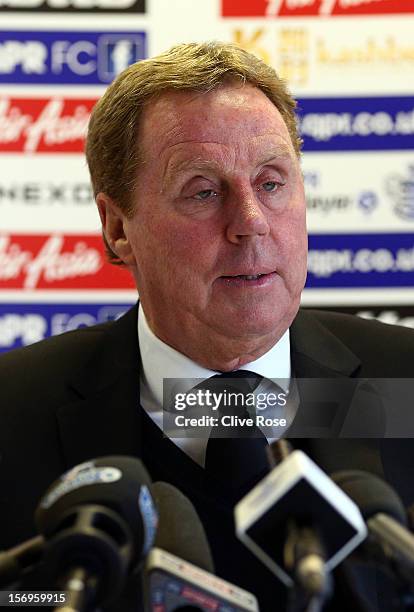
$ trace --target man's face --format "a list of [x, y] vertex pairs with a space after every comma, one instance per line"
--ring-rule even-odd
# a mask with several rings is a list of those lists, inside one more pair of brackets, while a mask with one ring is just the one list
[[138, 170], [134, 216], [123, 224], [131, 252], [128, 262], [134, 275], [145, 314], [154, 332], [167, 343], [187, 354], [193, 353], [188, 347], [221, 338], [248, 342], [267, 337], [277, 340], [288, 327], [296, 314], [305, 279], [307, 243], [305, 220], [305, 203], [301, 171], [285, 124], [278, 110], [260, 90], [249, 85], [227, 85], [206, 94], [174, 92], [164, 94], [144, 111], [139, 139], [145, 163]]

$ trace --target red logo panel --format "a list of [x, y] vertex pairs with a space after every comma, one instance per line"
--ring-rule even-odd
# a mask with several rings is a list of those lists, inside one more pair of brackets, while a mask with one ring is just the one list
[[97, 99], [64, 99], [60, 97], [24, 99], [20, 98], [10, 98], [6, 96], [0, 96], [0, 152], [47, 153], [76, 153], [83, 152], [87, 127], [91, 111]]
[[128, 271], [119, 267], [107, 263], [101, 235], [70, 235], [64, 236], [60, 234], [44, 235], [16, 235], [0, 234], [0, 290], [21, 289], [33, 290], [38, 289], [98, 289], [102, 290], [121, 289], [131, 289], [135, 287], [132, 277]]
[[222, 15], [226, 17], [256, 17], [260, 16], [275, 17], [290, 17], [345, 15], [373, 15], [414, 13], [414, 0], [222, 0]]

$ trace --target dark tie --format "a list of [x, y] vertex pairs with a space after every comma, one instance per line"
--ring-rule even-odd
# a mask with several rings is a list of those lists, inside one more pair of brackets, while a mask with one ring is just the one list
[[[266, 454], [267, 440], [258, 427], [235, 426], [229, 427], [213, 427], [207, 444], [206, 453], [205, 468], [208, 475], [217, 480], [228, 489], [229, 497], [235, 500], [239, 499], [251, 489], [269, 470]], [[238, 371], [216, 375], [203, 383], [206, 387], [212, 385], [217, 390], [246, 395], [253, 392], [263, 378], [250, 371], [237, 370]], [[226, 415], [236, 415], [242, 419], [250, 416], [245, 408], [238, 406], [227, 406], [220, 409], [220, 416]]]

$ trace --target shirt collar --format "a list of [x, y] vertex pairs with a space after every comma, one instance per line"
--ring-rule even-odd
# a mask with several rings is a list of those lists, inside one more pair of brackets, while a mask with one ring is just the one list
[[[143, 309], [140, 303], [138, 315], [138, 334], [142, 365], [142, 372], [145, 383], [158, 404], [162, 407], [163, 399], [163, 378], [192, 379], [206, 379], [216, 374], [217, 371], [206, 369], [165, 343], [156, 336], [148, 325]], [[256, 360], [244, 365], [239, 369], [252, 371], [266, 378], [275, 380], [284, 390], [288, 391], [291, 373], [290, 352], [290, 343], [289, 330], [287, 330], [277, 343], [263, 355]]]

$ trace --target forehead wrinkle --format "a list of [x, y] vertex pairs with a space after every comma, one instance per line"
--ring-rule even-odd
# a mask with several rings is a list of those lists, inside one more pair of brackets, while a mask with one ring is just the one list
[[[202, 172], [206, 170], [211, 170], [218, 173], [226, 173], [231, 171], [230, 168], [235, 169], [234, 165], [241, 152], [232, 149], [232, 147], [219, 141], [211, 141], [195, 142], [192, 138], [175, 143], [167, 147], [164, 152], [169, 151], [178, 146], [187, 144], [208, 145], [217, 145], [225, 150], [221, 152], [220, 159], [207, 159], [201, 155], [176, 160], [174, 156], [170, 157], [162, 176], [162, 182], [167, 185], [173, 178], [180, 174], [184, 173], [188, 170], [199, 170]], [[263, 155], [259, 157], [260, 151], [254, 150], [249, 152], [249, 141], [243, 143], [243, 148], [247, 148], [246, 152], [252, 163], [255, 163], [255, 168], [273, 161], [292, 161], [295, 157], [293, 148], [277, 133], [277, 142], [268, 143], [265, 150], [263, 151]], [[269, 134], [264, 134], [252, 138], [250, 142], [255, 141]], [[256, 164], [253, 156], [259, 160]], [[232, 160], [226, 159], [229, 154]]]
[[165, 174], [166, 178], [172, 174], [178, 174], [184, 172], [188, 169], [196, 169], [205, 170], [212, 169], [217, 170], [221, 169], [221, 165], [215, 161], [206, 159], [199, 157], [189, 159], [176, 163], [170, 163], [167, 165], [167, 169]]
[[[200, 170], [212, 170], [219, 172], [223, 170], [223, 160], [207, 159], [199, 155], [176, 161], [172, 156], [168, 161], [163, 176], [164, 181], [169, 182], [172, 177], [184, 172], [189, 169]], [[196, 143], [201, 145], [210, 144], [218, 145], [227, 149], [228, 148], [223, 142], [209, 141], [208, 142]], [[167, 148], [167, 149], [171, 149], [177, 146], [188, 143], [194, 144], [194, 140], [189, 140], [187, 141], [182, 141]]]

